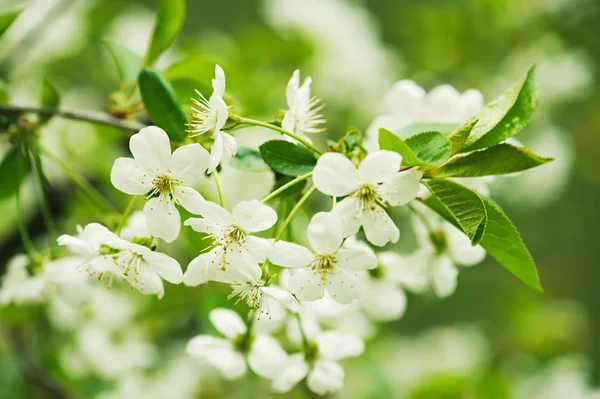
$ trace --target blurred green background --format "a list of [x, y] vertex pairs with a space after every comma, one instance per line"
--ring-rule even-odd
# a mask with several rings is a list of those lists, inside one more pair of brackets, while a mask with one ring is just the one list
[[[246, 0], [216, 2], [189, 0], [182, 34], [157, 65], [173, 85], [182, 104], [188, 104], [195, 87], [208, 94], [215, 61], [222, 65], [227, 75], [227, 90], [238, 113], [268, 120], [284, 105], [284, 88], [294, 68], [313, 78], [313, 93], [325, 100], [328, 138], [339, 138], [349, 125], [365, 131], [375, 116], [383, 113], [383, 97], [394, 81], [410, 78], [427, 90], [446, 82], [461, 92], [475, 87], [489, 100], [536, 62], [541, 101], [532, 121], [517, 138], [540, 154], [557, 157], [554, 165], [544, 166], [531, 175], [509, 178], [492, 184], [492, 194], [516, 223], [538, 264], [545, 294], [541, 296], [519, 282], [491, 259], [476, 267], [462, 270], [456, 294], [442, 301], [432, 295], [410, 296], [407, 313], [401, 320], [382, 326], [381, 337], [369, 342], [367, 355], [351, 364], [347, 377], [356, 397], [397, 397], [388, 382], [377, 385], [377, 377], [358, 377], [369, 367], [388, 369], [389, 341], [398, 346], [438, 326], [466, 326], [475, 328], [487, 343], [483, 377], [443, 375], [412, 389], [412, 398], [502, 398], [501, 382], [530, 362], [542, 368], [567, 355], [583, 355], [590, 386], [600, 384], [600, 302], [598, 292], [600, 250], [598, 228], [600, 224], [600, 92], [600, 3], [592, 0], [424, 0], [420, 1]], [[157, 2], [152, 0], [50, 0], [26, 1], [0, 0], [0, 10], [25, 7], [24, 11], [0, 41], [0, 78], [9, 89], [9, 103], [30, 104], [36, 100], [42, 78], [53, 82], [62, 94], [65, 107], [105, 110], [111, 95], [119, 89], [119, 77], [102, 41], [108, 37], [142, 54], [150, 37]], [[46, 135], [55, 137], [55, 147], [117, 202], [125, 200], [110, 191], [107, 177], [115, 155], [122, 153], [126, 140], [115, 129], [94, 127], [75, 122], [54, 121]], [[8, 349], [0, 366], [0, 398], [34, 397]], [[65, 230], [94, 219], [59, 184], [53, 206]], [[11, 214], [12, 204], [0, 204], [5, 216], [2, 226], [2, 263], [19, 251], [20, 245]], [[35, 208], [31, 209], [31, 229], [42, 229]], [[185, 297], [178, 306], [200, 299]], [[87, 388], [91, 398], [95, 388]]]

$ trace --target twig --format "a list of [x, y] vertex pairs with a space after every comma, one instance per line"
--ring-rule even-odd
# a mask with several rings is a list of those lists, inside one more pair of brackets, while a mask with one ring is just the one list
[[0, 115], [19, 113], [33, 113], [48, 116], [59, 116], [64, 118], [85, 121], [103, 125], [111, 126], [130, 131], [136, 132], [147, 126], [139, 122], [120, 119], [108, 114], [100, 112], [84, 110], [73, 110], [27, 106], [5, 105], [0, 105]]

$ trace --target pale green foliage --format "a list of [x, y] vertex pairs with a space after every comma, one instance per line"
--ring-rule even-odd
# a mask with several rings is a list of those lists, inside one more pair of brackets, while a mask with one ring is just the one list
[[104, 44], [111, 55], [116, 65], [122, 84], [127, 85], [135, 83], [142, 65], [142, 58], [138, 54], [116, 42], [109, 40], [104, 40]]
[[156, 17], [152, 37], [144, 61], [144, 66], [151, 66], [165, 50], [169, 47], [179, 34], [184, 22], [186, 11], [185, 0], [160, 0], [159, 7]]

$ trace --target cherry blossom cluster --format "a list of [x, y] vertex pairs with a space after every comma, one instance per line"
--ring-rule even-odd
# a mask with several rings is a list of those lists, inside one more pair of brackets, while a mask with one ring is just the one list
[[[207, 100], [199, 91], [194, 104], [188, 139], [173, 150], [171, 140], [162, 128], [149, 125], [132, 136], [128, 144], [132, 157], [116, 158], [109, 178], [116, 190], [144, 200], [143, 210], [122, 217], [128, 222], [112, 230], [98, 222], [77, 228], [77, 235], [60, 235], [57, 243], [69, 252], [69, 268], [110, 285], [127, 284], [144, 294], [164, 297], [164, 282], [194, 287], [216, 283], [229, 285], [231, 303], [243, 302], [248, 310], [246, 319], [233, 309], [213, 308], [208, 318], [223, 337], [201, 334], [188, 341], [187, 354], [213, 366], [227, 379], [238, 379], [250, 370], [271, 382], [274, 391], [288, 392], [305, 378], [309, 390], [321, 395], [337, 391], [343, 387], [344, 373], [340, 360], [361, 355], [364, 350], [364, 340], [372, 335], [374, 323], [400, 319], [406, 309], [406, 290], [419, 294], [431, 290], [441, 297], [451, 295], [456, 288], [458, 267], [478, 264], [486, 254], [480, 246], [472, 246], [467, 236], [419, 203], [411, 204], [411, 224], [419, 240], [418, 250], [408, 256], [383, 247], [398, 242], [402, 233], [390, 210], [427, 195], [420, 183], [424, 172], [417, 167], [404, 165], [401, 154], [372, 147], [355, 156], [333, 150], [314, 154], [319, 158], [310, 175], [296, 181], [310, 180], [297, 203], [300, 207], [315, 191], [334, 205], [313, 214], [303, 234], [306, 243], [283, 241], [281, 233], [288, 227], [295, 210], [285, 220], [267, 203], [280, 192], [275, 190], [266, 198], [226, 204], [229, 199], [221, 197], [218, 204], [201, 196], [207, 175], [213, 175], [218, 184], [218, 173], [228, 167], [238, 148], [233, 131], [250, 122], [236, 115], [225, 101], [225, 72], [217, 65], [212, 94]], [[285, 92], [288, 107], [276, 130], [293, 143], [312, 145], [311, 136], [324, 131], [321, 100], [310, 95], [311, 78], [300, 84], [299, 70], [294, 72]], [[22, 303], [56, 294], [64, 279], [57, 279], [56, 260], [46, 264], [43, 271], [32, 277], [26, 275], [26, 260], [12, 263], [0, 294], [0, 303]], [[160, 251], [180, 236], [183, 225], [202, 235], [197, 254], [183, 270], [178, 260]], [[403, 104], [417, 107], [415, 98], [424, 103], [424, 93], [408, 83], [394, 85], [392, 100], [407, 91]], [[456, 98], [470, 103], [459, 108], [461, 121], [473, 113], [478, 97], [470, 92]], [[402, 124], [400, 116], [385, 116], [374, 121]], [[440, 101], [441, 88], [428, 101]], [[180, 209], [193, 216], [182, 220]], [[268, 233], [278, 227], [277, 234]]]

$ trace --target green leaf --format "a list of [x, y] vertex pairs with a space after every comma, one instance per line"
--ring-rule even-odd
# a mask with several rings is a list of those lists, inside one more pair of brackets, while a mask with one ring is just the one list
[[439, 168], [428, 173], [428, 176], [435, 177], [474, 177], [499, 175], [515, 173], [542, 165], [553, 160], [549, 158], [542, 157], [522, 147], [514, 146], [510, 144], [502, 143], [489, 148], [457, 157]]
[[[40, 92], [39, 103], [42, 107], [49, 108], [58, 108], [60, 104], [60, 97], [58, 92], [54, 86], [48, 81], [44, 80], [42, 84], [42, 87]], [[39, 118], [40, 124], [44, 124], [48, 122], [51, 118], [51, 116], [40, 115]]]
[[152, 123], [164, 129], [172, 141], [178, 142], [183, 141], [186, 137], [185, 127], [187, 123], [187, 119], [183, 113], [172, 89], [168, 83], [157, 71], [150, 69], [143, 69], [139, 76], [138, 81], [142, 99]]
[[135, 83], [142, 66], [142, 60], [141, 56], [124, 46], [111, 40], [104, 40], [103, 43], [111, 55], [117, 67], [119, 74], [122, 83], [128, 85]]
[[452, 148], [450, 156], [454, 156], [458, 153], [464, 148], [473, 128], [477, 124], [477, 119], [469, 119], [469, 120], [452, 132], [448, 137], [451, 143]]
[[160, 0], [159, 6], [155, 20], [153, 34], [144, 61], [144, 66], [151, 66], [165, 50], [171, 45], [178, 35], [182, 27], [185, 18], [186, 10], [185, 0]]
[[291, 176], [298, 176], [303, 175], [312, 171], [317, 161], [312, 151], [303, 146], [297, 145], [287, 141], [281, 140], [271, 140], [266, 142], [259, 147], [260, 153], [263, 159], [274, 171]]
[[[297, 183], [287, 189], [277, 196], [283, 198], [288, 197], [296, 197], [302, 192], [306, 185], [307, 181], [303, 179], [303, 181]], [[295, 179], [295, 176], [284, 176], [276, 182], [275, 186], [272, 191], [276, 190]]]
[[21, 13], [24, 9], [17, 9], [19, 10], [14, 10], [1, 14], [0, 15], [0, 36], [2, 36], [8, 29], [16, 19]]
[[238, 169], [251, 172], [265, 172], [270, 170], [269, 166], [264, 162], [259, 151], [242, 145], [238, 144], [237, 151], [230, 161], [230, 165], [235, 168]]
[[437, 131], [446, 134], [452, 133], [457, 127], [457, 124], [453, 123], [415, 123], [402, 128], [398, 132], [398, 136], [403, 137], [409, 137], [421, 132], [430, 131]]
[[543, 291], [535, 263], [520, 234], [514, 225], [508, 217], [498, 205], [490, 199], [484, 199], [487, 211], [487, 226], [483, 238], [480, 243], [482, 247], [504, 267], [528, 286], [542, 293]]
[[432, 195], [425, 199], [424, 203], [446, 219], [452, 222], [464, 232], [475, 245], [481, 238], [481, 231], [478, 232], [480, 225], [486, 221], [486, 211], [484, 203], [481, 197], [474, 191], [458, 183], [451, 180], [441, 179], [434, 179], [423, 182], [427, 187]]
[[450, 157], [452, 146], [448, 138], [440, 132], [432, 131], [419, 133], [406, 139], [405, 142], [420, 160], [429, 165], [438, 165], [443, 163]]
[[379, 145], [382, 150], [387, 150], [397, 152], [403, 156], [402, 165], [416, 166], [433, 165], [441, 164], [447, 160], [450, 155], [452, 147], [451, 142], [442, 134], [438, 132], [423, 132], [411, 137], [404, 141], [386, 129], [380, 127], [378, 136]]
[[0, 104], [7, 104], [9, 99], [8, 87], [6, 83], [2, 80], [0, 78]]
[[477, 116], [478, 121], [472, 131], [466, 147], [462, 152], [472, 151], [493, 146], [502, 142], [518, 133], [528, 122], [537, 104], [538, 99], [535, 84], [535, 64], [516, 84], [484, 107]]
[[18, 148], [14, 148], [7, 154], [0, 165], [0, 198], [6, 198], [16, 194], [22, 182], [30, 170], [30, 162], [28, 157]]

